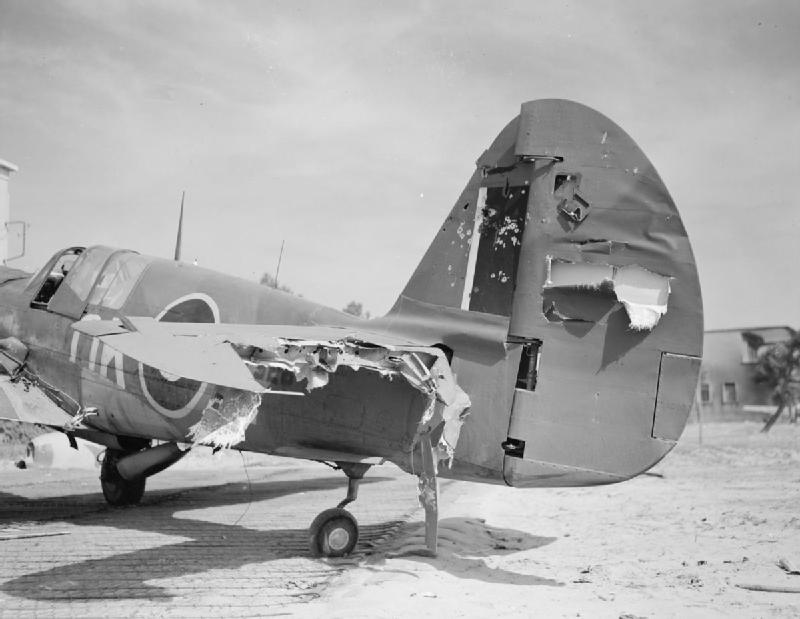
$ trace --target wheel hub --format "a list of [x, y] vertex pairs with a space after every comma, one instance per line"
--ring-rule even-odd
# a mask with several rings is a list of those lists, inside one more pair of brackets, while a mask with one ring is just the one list
[[342, 527], [337, 527], [330, 531], [328, 538], [328, 542], [332, 550], [339, 551], [346, 547], [350, 540], [350, 536], [347, 530]]

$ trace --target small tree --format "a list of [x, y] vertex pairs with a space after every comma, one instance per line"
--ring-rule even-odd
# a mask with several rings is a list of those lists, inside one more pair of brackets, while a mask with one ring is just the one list
[[791, 336], [789, 340], [775, 344], [760, 353], [755, 370], [755, 382], [766, 386], [771, 389], [771, 397], [778, 409], [767, 421], [761, 432], [768, 432], [786, 408], [797, 406], [800, 401], [800, 331], [791, 330]]
[[278, 283], [275, 277], [270, 272], [265, 272], [262, 276], [260, 280], [260, 284], [270, 287], [292, 294], [294, 294], [293, 290], [289, 287], [285, 285]]
[[355, 316], [370, 319], [370, 313], [364, 311], [362, 302], [350, 301], [343, 309], [344, 312]]

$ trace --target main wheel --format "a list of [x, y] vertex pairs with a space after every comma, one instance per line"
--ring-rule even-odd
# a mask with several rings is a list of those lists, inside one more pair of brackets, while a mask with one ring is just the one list
[[309, 528], [310, 549], [313, 556], [336, 557], [347, 556], [355, 547], [359, 536], [358, 523], [352, 514], [343, 508], [333, 508], [324, 511], [316, 517]]
[[138, 504], [144, 494], [146, 482], [146, 478], [133, 481], [125, 480], [117, 470], [116, 462], [126, 453], [117, 450], [107, 449], [102, 462], [100, 479], [102, 491], [105, 499], [111, 506], [120, 506]]

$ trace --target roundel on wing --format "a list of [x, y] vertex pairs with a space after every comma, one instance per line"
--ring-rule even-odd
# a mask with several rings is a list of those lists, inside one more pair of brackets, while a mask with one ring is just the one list
[[[166, 416], [176, 418], [183, 417], [195, 408], [206, 391], [207, 384], [178, 376], [166, 375], [156, 368], [143, 364], [139, 364], [140, 381], [144, 394], [151, 406]], [[180, 298], [167, 305], [156, 317], [160, 322], [219, 323], [219, 310], [215, 301], [206, 294], [194, 293]]]

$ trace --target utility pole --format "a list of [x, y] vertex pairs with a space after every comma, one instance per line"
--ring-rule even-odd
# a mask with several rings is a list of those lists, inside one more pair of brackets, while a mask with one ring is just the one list
[[275, 284], [274, 286], [277, 290], [278, 286], [278, 281], [279, 273], [281, 265], [283, 250], [284, 252], [284, 248], [285, 238], [282, 242], [278, 260], [275, 277]]

